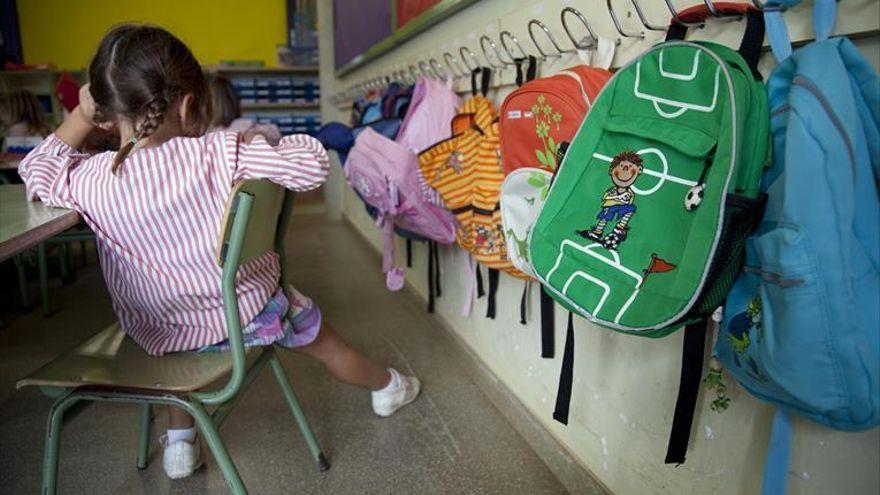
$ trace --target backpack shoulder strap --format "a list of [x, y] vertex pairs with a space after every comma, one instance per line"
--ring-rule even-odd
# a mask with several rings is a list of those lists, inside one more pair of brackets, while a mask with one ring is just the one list
[[685, 326], [682, 353], [682, 364], [679, 390], [673, 417], [673, 422], [665, 462], [669, 464], [682, 464], [685, 460], [688, 443], [700, 387], [705, 349], [706, 328], [708, 323], [707, 319], [701, 319]]

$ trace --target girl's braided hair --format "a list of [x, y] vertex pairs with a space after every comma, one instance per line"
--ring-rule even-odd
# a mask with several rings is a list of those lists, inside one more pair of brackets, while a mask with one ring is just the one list
[[132, 140], [122, 144], [114, 159], [112, 169], [116, 174], [138, 140], [151, 136], [163, 123], [169, 111], [182, 103], [184, 96], [191, 95], [191, 101], [182, 130], [185, 135], [197, 136], [204, 132], [210, 120], [211, 104], [208, 89], [201, 67], [186, 45], [164, 29], [152, 26], [125, 24], [111, 29], [101, 42], [89, 68], [90, 90], [96, 106], [96, 121], [112, 121], [121, 117], [134, 123], [134, 135]]

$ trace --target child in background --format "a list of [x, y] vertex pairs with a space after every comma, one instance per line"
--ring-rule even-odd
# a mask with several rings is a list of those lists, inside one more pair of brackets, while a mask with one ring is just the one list
[[45, 110], [36, 96], [32, 92], [25, 90], [19, 90], [0, 96], [0, 130], [5, 137], [27, 137], [34, 136], [45, 137], [52, 132], [44, 116]]
[[[214, 261], [214, 251], [227, 198], [236, 182], [252, 179], [267, 179], [296, 191], [317, 189], [326, 179], [329, 167], [326, 152], [315, 139], [304, 135], [286, 136], [273, 145], [260, 133], [217, 132], [202, 134], [210, 122], [210, 98], [202, 70], [188, 48], [172, 34], [154, 26], [124, 25], [112, 29], [101, 42], [89, 68], [90, 84], [81, 89], [80, 104], [60, 127], [22, 161], [19, 171], [27, 186], [28, 198], [78, 211], [95, 232], [103, 273], [116, 313], [125, 332], [148, 353], [156, 356], [171, 352], [226, 349], [228, 336], [223, 315], [220, 269]], [[318, 359], [338, 380], [372, 390], [372, 403], [375, 414], [386, 417], [418, 397], [420, 381], [377, 364], [346, 343], [323, 319], [315, 303], [293, 289], [286, 294], [279, 286], [279, 257], [271, 252], [239, 268], [237, 289], [242, 321], [250, 322], [244, 330], [247, 345], [281, 344]], [[180, 409], [170, 408], [169, 431], [162, 437], [163, 465], [169, 478], [188, 477], [202, 462], [193, 419]], [[76, 150], [95, 126], [108, 128], [116, 125], [123, 144], [119, 151], [86, 156]]]
[[209, 79], [209, 85], [212, 101], [212, 119], [209, 131], [218, 131], [223, 130], [242, 133], [246, 141], [249, 136], [256, 134], [262, 134], [270, 144], [276, 145], [281, 138], [281, 134], [277, 126], [273, 124], [259, 124], [249, 119], [241, 118], [241, 111], [239, 102], [231, 83], [225, 78], [221, 76], [214, 76]]

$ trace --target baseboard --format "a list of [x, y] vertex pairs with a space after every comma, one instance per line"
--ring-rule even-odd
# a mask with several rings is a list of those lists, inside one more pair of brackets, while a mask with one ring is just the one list
[[[444, 337], [450, 349], [454, 350], [461, 363], [477, 385], [538, 456], [549, 468], [571, 494], [590, 494], [611, 493], [586, 466], [581, 463], [545, 426], [541, 424], [513, 392], [494, 374], [456, 331], [445, 317], [437, 313], [428, 316], [435, 317], [444, 330]], [[372, 245], [369, 240], [351, 221], [347, 216], [343, 216], [343, 222], [355, 231], [375, 253], [377, 257], [381, 257], [381, 252]], [[404, 288], [418, 299], [426, 303], [425, 299], [408, 280]]]

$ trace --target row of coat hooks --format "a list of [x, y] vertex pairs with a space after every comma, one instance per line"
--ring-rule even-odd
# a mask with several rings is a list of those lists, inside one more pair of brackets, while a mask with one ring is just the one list
[[[569, 6], [561, 10], [560, 19], [565, 33], [573, 48], [563, 48], [543, 21], [533, 18], [527, 23], [528, 32], [536, 53], [528, 53], [514, 34], [507, 30], [500, 32], [498, 44], [485, 34], [479, 38], [480, 50], [487, 64], [482, 65], [473, 50], [466, 46], [459, 47], [459, 58], [447, 51], [442, 54], [443, 63], [432, 57], [409, 64], [407, 69], [398, 69], [384, 75], [373, 77], [355, 84], [331, 97], [331, 102], [336, 104], [351, 100], [361, 95], [387, 87], [391, 83], [413, 84], [420, 76], [438, 79], [459, 79], [469, 77], [473, 71], [482, 66], [496, 71], [515, 66], [530, 55], [541, 61], [560, 58], [566, 55], [595, 49], [600, 41], [587, 19], [579, 10]], [[621, 37], [642, 39], [646, 37], [645, 31], [632, 32], [624, 29], [612, 4], [612, 0], [605, 1], [612, 24]], [[649, 31], [666, 31], [669, 27], [649, 22], [638, 0], [630, 0], [640, 23]], [[682, 20], [672, 0], [664, 0], [674, 22], [687, 26], [700, 26], [704, 23], [693, 23]], [[586, 30], [586, 35], [580, 38], [574, 34], [569, 24], [570, 17], [577, 19]], [[703, 0], [710, 14], [717, 18], [726, 17], [712, 0]], [[785, 10], [784, 6], [767, 6], [761, 0], [750, 0], [757, 10]], [[553, 50], [547, 50], [537, 41], [536, 34], [542, 31]], [[621, 38], [616, 38], [615, 43], [620, 44]]]

